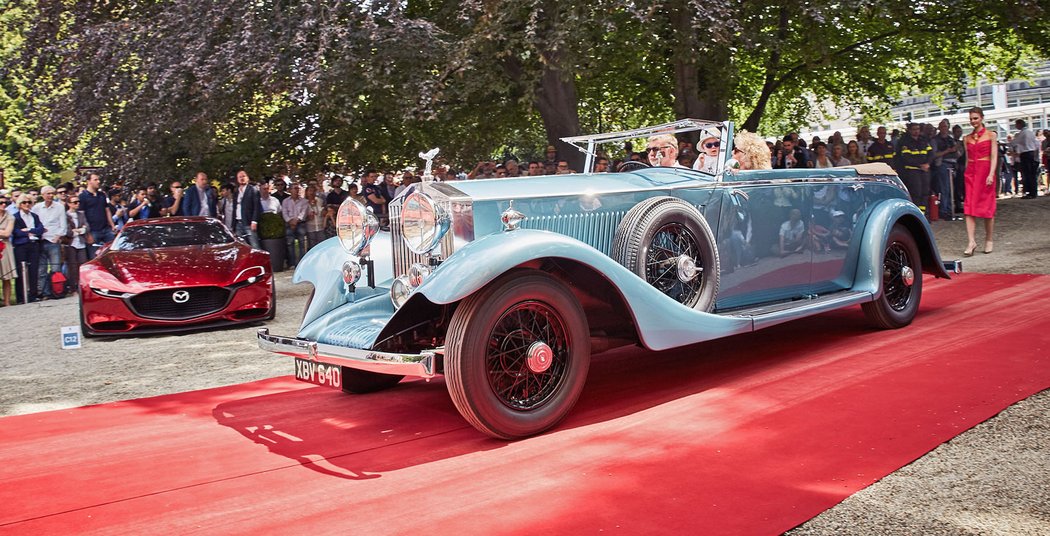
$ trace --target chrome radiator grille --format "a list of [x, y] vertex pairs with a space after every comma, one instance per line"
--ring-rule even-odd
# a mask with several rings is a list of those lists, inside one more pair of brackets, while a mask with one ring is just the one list
[[[404, 196], [394, 200], [388, 205], [393, 253], [393, 273], [395, 278], [408, 272], [411, 265], [417, 263], [427, 264], [428, 256], [414, 253], [405, 245], [403, 238], [403, 231], [401, 223], [401, 210]], [[446, 258], [453, 253], [455, 249], [453, 232], [447, 232], [441, 241], [440, 246], [441, 257]], [[435, 202], [451, 212], [451, 202], [435, 199]]]
[[613, 240], [617, 228], [627, 211], [616, 211], [614, 212], [594, 212], [560, 215], [538, 216], [528, 216], [522, 224], [522, 228], [551, 231], [569, 236], [581, 241], [608, 255], [610, 254]]

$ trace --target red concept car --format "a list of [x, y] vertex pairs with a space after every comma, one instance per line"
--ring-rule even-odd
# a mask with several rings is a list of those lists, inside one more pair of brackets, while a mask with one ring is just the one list
[[99, 256], [81, 266], [79, 285], [81, 325], [85, 335], [111, 335], [152, 333], [201, 328], [272, 319], [277, 308], [273, 277], [267, 252], [255, 249], [235, 238], [219, 220], [206, 217], [176, 217], [129, 222]]

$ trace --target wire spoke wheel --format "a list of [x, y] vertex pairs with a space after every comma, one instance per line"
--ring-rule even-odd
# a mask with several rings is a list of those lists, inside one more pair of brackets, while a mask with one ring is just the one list
[[654, 197], [639, 203], [626, 214], [618, 226], [610, 256], [632, 271], [660, 292], [681, 304], [702, 311], [709, 311], [714, 308], [719, 282], [719, 261], [713, 233], [703, 214], [684, 200], [672, 197]]
[[[544, 404], [557, 389], [563, 380], [568, 362], [569, 341], [564, 323], [557, 313], [545, 304], [535, 301], [527, 301], [515, 305], [498, 320], [489, 337], [488, 344], [489, 351], [486, 359], [490, 385], [493, 391], [502, 403], [515, 410], [532, 410]], [[549, 348], [548, 358], [540, 364], [536, 352], [545, 352], [544, 348]]]
[[873, 301], [862, 304], [862, 308], [871, 323], [877, 327], [887, 329], [894, 329], [908, 325], [917, 313], [922, 292], [922, 273], [921, 258], [915, 241], [908, 229], [900, 224], [896, 224], [891, 230], [887, 238], [882, 260], [881, 292]]
[[[671, 223], [660, 228], [654, 235], [647, 249], [645, 263], [645, 280], [664, 294], [681, 303], [693, 303], [703, 286], [703, 262], [700, 256], [700, 247], [697, 240], [683, 224]], [[693, 274], [683, 274], [679, 261], [684, 257], [691, 260], [696, 269]]]
[[590, 334], [586, 314], [570, 288], [560, 280], [538, 270], [519, 269], [508, 272], [462, 302], [453, 314], [446, 339], [444, 370], [447, 387], [454, 403], [463, 417], [478, 430], [497, 438], [512, 439], [536, 434], [552, 427], [568, 414], [583, 389], [590, 363]]
[[893, 243], [887, 248], [884, 269], [883, 288], [889, 306], [896, 311], [902, 311], [907, 307], [910, 300], [914, 274], [909, 264], [907, 252], [900, 243]]

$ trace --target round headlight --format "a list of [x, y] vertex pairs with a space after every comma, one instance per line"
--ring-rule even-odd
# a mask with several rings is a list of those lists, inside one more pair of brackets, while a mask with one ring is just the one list
[[353, 284], [359, 280], [362, 272], [360, 264], [354, 261], [349, 260], [343, 263], [341, 271], [344, 283], [348, 285]]
[[357, 255], [370, 241], [378, 231], [379, 227], [378, 219], [358, 201], [348, 197], [339, 207], [336, 223], [339, 240], [343, 248], [352, 255]]
[[409, 284], [408, 277], [407, 275], [403, 275], [393, 280], [390, 288], [391, 298], [395, 308], [400, 308], [409, 298], [413, 290]]
[[408, 284], [414, 289], [420, 286], [423, 282], [431, 273], [430, 267], [419, 263], [414, 263], [410, 268], [407, 274], [408, 276]]
[[402, 206], [401, 218], [402, 232], [406, 246], [416, 254], [426, 254], [435, 248], [449, 228], [451, 220], [446, 210], [436, 203], [428, 196], [420, 192], [414, 192], [407, 196]]

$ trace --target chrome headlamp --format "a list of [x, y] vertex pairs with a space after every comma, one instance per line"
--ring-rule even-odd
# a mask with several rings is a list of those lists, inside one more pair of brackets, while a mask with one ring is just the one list
[[337, 234], [341, 245], [350, 255], [358, 255], [364, 247], [368, 244], [378, 231], [379, 225], [378, 220], [372, 212], [368, 210], [360, 202], [348, 197], [339, 207], [336, 220]]
[[415, 290], [431, 275], [431, 268], [422, 264], [416, 263], [411, 266], [408, 273], [400, 276], [393, 281], [391, 287], [391, 299], [396, 308], [400, 308], [408, 299]]
[[434, 249], [448, 230], [451, 223], [451, 219], [447, 211], [426, 194], [417, 191], [408, 195], [402, 205], [401, 218], [402, 231], [405, 244], [412, 252], [422, 255], [428, 253]]

